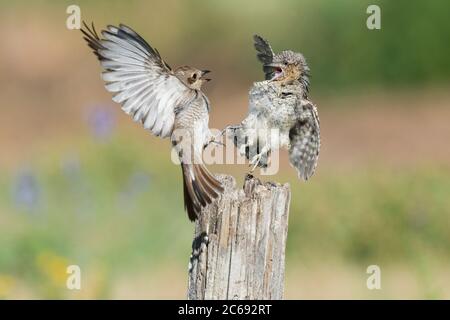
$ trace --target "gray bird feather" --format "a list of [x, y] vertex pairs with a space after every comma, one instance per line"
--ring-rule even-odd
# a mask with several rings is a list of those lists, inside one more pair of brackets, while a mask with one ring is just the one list
[[191, 90], [172, 73], [167, 63], [163, 61], [158, 51], [150, 46], [146, 41], [130, 28], [120, 23], [119, 27], [109, 25], [101, 34], [104, 38], [100, 39], [94, 28], [90, 29], [86, 24], [86, 30], [82, 30], [86, 40], [99, 59], [103, 68], [102, 79], [106, 82], [105, 87], [108, 91], [114, 94], [113, 101], [121, 104], [123, 111], [131, 116], [135, 122], [139, 122], [156, 136], [169, 137], [173, 131], [175, 119], [175, 109], [185, 106], [192, 96]]
[[320, 148], [320, 122], [319, 120], [316, 106], [309, 101], [304, 100], [296, 106], [297, 123], [290, 129], [289, 134], [290, 141], [289, 156], [290, 163], [297, 169], [299, 177], [306, 181], [314, 174], [317, 165]]
[[[164, 138], [171, 136], [172, 144], [180, 158], [183, 176], [183, 186], [186, 211], [190, 220], [197, 219], [202, 207], [212, 202], [223, 190], [221, 183], [208, 171], [202, 160], [202, 152], [204, 147], [210, 140], [212, 135], [208, 126], [209, 116], [209, 101], [200, 89], [203, 82], [208, 80], [201, 77], [208, 72], [187, 66], [182, 66], [172, 71], [168, 64], [162, 59], [158, 51], [150, 46], [140, 35], [130, 28], [122, 24], [117, 27], [110, 25], [100, 33], [104, 38], [100, 38], [93, 25], [90, 29], [85, 23], [82, 31], [84, 38], [99, 60], [104, 70], [102, 74], [106, 89], [114, 94], [113, 101], [121, 104], [123, 110], [155, 135]], [[179, 129], [180, 135], [176, 134], [175, 129]]]
[[270, 160], [270, 156], [273, 151], [283, 147], [289, 150], [289, 158], [291, 165], [297, 169], [299, 178], [307, 180], [314, 174], [317, 164], [320, 147], [320, 125], [316, 106], [308, 99], [309, 77], [310, 70], [302, 54], [288, 50], [275, 54], [268, 41], [256, 34], [253, 38], [258, 60], [262, 62], [266, 81], [255, 82], [249, 93], [249, 114], [239, 125], [233, 127], [230, 136], [241, 154], [246, 156], [254, 166], [267, 167]]
[[[304, 93], [298, 82], [280, 87], [275, 81], [262, 81], [254, 83], [249, 93], [249, 112], [247, 117], [236, 127], [232, 130], [230, 135], [241, 154], [250, 160], [257, 155], [261, 156], [258, 166], [263, 168], [267, 167], [271, 152], [283, 147], [289, 150], [289, 158], [291, 165], [297, 169], [299, 178], [307, 181], [313, 174], [317, 165], [320, 146], [320, 123], [315, 105], [304, 97]], [[271, 129], [279, 130], [277, 134], [272, 133]]]

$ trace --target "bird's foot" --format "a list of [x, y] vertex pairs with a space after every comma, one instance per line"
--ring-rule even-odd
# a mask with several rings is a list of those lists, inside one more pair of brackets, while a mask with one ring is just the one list
[[205, 144], [204, 143], [203, 149], [205, 149], [211, 144], [216, 144], [221, 146], [225, 146], [225, 145], [222, 141], [218, 140], [221, 138], [221, 134], [217, 134], [219, 135], [213, 136], [211, 137], [209, 141]]
[[226, 126], [222, 131], [222, 134], [228, 130], [235, 130], [241, 127], [241, 125], [230, 125]]
[[253, 173], [256, 168], [259, 164], [262, 157], [262, 153], [261, 153], [259, 154], [258, 154], [252, 157], [252, 159], [250, 161], [250, 166], [252, 166], [252, 170], [251, 168], [250, 173]]
[[218, 136], [222, 136], [229, 130], [236, 130], [240, 128], [242, 126], [238, 125], [229, 125], [225, 127], [218, 135]]
[[233, 125], [228, 125], [219, 133], [215, 136], [212, 136], [210, 140], [204, 145], [204, 149], [212, 143], [223, 146], [225, 146], [225, 144], [221, 141], [219, 141], [223, 136], [226, 132], [228, 130], [236, 130], [241, 127], [239, 125], [231, 126]]
[[222, 141], [218, 141], [215, 139], [213, 140], [212, 140], [206, 145], [212, 144], [216, 144], [221, 146], [225, 146], [225, 145]]

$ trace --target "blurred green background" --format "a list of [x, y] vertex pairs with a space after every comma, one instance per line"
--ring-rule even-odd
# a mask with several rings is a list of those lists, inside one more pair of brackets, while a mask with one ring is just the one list
[[[66, 29], [66, 7], [71, 4], [79, 4], [83, 19], [102, 28], [107, 24], [127, 23], [159, 50], [171, 66], [188, 64], [211, 70], [213, 79], [206, 90], [212, 104], [210, 125], [215, 129], [239, 121], [247, 113], [247, 94], [252, 82], [262, 79], [261, 68], [255, 57], [251, 36], [257, 33], [269, 39], [275, 51], [289, 48], [303, 53], [312, 69], [311, 98], [318, 104], [323, 145], [316, 175], [307, 183], [299, 181], [283, 153], [281, 171], [275, 176], [261, 178], [290, 183], [293, 191], [287, 249], [286, 299], [325, 298], [407, 298], [450, 298], [450, 125], [450, 44], [449, 1], [330, 1], [236, 1], [49, 1], [0, 1], [0, 93], [0, 298], [186, 298], [187, 270], [193, 230], [183, 211], [180, 169], [170, 162], [170, 143], [152, 136], [122, 113], [103, 87], [98, 63], [81, 38], [80, 31]], [[66, 290], [66, 266], [70, 264], [80, 265], [82, 272], [82, 291]], [[381, 267], [382, 290], [368, 290], [366, 268], [373, 263]], [[367, 30], [368, 4], [378, 4], [381, 8], [381, 30]], [[213, 166], [212, 171], [233, 174], [241, 184], [247, 165]]]

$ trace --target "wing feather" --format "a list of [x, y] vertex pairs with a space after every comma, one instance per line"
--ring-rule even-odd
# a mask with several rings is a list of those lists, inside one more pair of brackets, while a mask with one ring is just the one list
[[268, 64], [272, 63], [274, 53], [268, 41], [258, 35], [254, 35], [253, 37], [254, 41], [254, 46], [257, 51], [257, 56], [260, 61], [264, 64]]
[[320, 124], [316, 107], [308, 101], [303, 101], [298, 109], [298, 120], [289, 133], [290, 141], [289, 157], [291, 165], [297, 169], [299, 177], [306, 181], [314, 174], [317, 165], [320, 148]]
[[141, 122], [146, 129], [151, 130], [153, 134], [163, 137], [168, 137], [172, 134], [175, 118], [175, 109], [179, 109], [186, 100], [186, 96], [190, 96], [193, 91], [183, 84], [172, 72], [167, 63], [163, 61], [158, 51], [150, 46], [141, 36], [129, 27], [121, 24], [117, 27], [110, 25], [100, 33], [104, 38], [100, 38], [93, 25], [90, 27], [84, 24], [83, 34], [85, 39], [100, 61], [103, 68], [102, 79], [106, 82], [105, 88], [114, 94], [113, 101], [121, 104], [124, 111], [132, 117], [134, 121]]

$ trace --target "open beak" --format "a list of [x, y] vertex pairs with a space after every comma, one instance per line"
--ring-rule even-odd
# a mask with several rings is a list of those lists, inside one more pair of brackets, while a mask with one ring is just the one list
[[204, 76], [205, 75], [211, 72], [210, 70], [202, 70], [202, 73], [201, 78], [206, 81], [211, 81], [211, 79], [207, 78], [203, 78]]
[[271, 79], [270, 80], [272, 81], [277, 79], [283, 76], [284, 74], [283, 70], [280, 64], [272, 63], [274, 64], [268, 64], [264, 66], [272, 69], [272, 73], [273, 75]]

